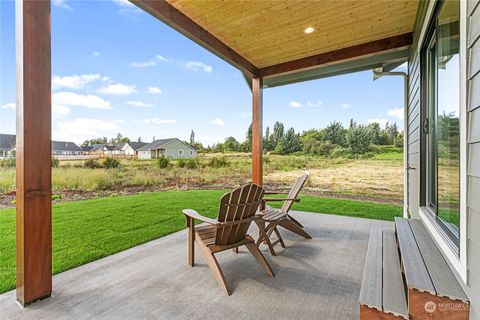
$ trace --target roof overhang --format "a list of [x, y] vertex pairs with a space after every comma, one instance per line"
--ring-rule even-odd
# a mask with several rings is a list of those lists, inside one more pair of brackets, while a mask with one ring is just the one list
[[[129, 0], [133, 3], [240, 70], [248, 81], [252, 77], [259, 76], [264, 78], [264, 85], [271, 87], [301, 81], [381, 67], [393, 63], [406, 60], [412, 41], [412, 31], [418, 7], [418, 0], [385, 1], [381, 0], [335, 1], [328, 0], [318, 1], [221, 1], [217, 0], [205, 1], [175, 0], [158, 1], [154, 0]], [[311, 35], [304, 34], [303, 29], [311, 23], [318, 30]]]

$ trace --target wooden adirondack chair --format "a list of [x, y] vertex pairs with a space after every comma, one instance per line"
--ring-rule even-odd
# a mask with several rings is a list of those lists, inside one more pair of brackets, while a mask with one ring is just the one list
[[[213, 219], [202, 216], [195, 211], [190, 209], [183, 210], [189, 230], [188, 249], [188, 262], [193, 268], [194, 264], [194, 242], [196, 241], [213, 274], [227, 295], [230, 295], [231, 291], [215, 256], [215, 253], [231, 249], [235, 251], [241, 246], [245, 245], [250, 252], [257, 260], [268, 275], [273, 277], [274, 273], [262, 253], [255, 244], [255, 240], [246, 233], [252, 221], [259, 218], [255, 215], [262, 201], [264, 191], [262, 187], [254, 184], [248, 184], [222, 196], [220, 203], [218, 219]], [[195, 227], [194, 220], [198, 220], [208, 224]]]
[[[289, 212], [294, 202], [300, 202], [298, 196], [309, 176], [308, 172], [297, 179], [291, 190], [288, 193], [286, 198], [263, 198], [262, 209], [259, 215], [263, 218], [256, 221], [260, 231], [260, 235], [257, 241], [257, 247], [263, 242], [267, 244], [272, 255], [276, 255], [273, 247], [279, 242], [284, 249], [285, 245], [282, 236], [276, 227], [280, 226], [307, 239], [311, 239], [311, 237], [304, 229], [303, 225], [291, 216]], [[267, 206], [265, 206], [265, 202], [272, 202], [275, 201], [283, 201], [283, 205], [281, 209], [278, 209]], [[274, 231], [278, 239], [272, 243], [273, 242], [269, 239]], [[279, 194], [285, 194], [287, 193], [273, 192], [265, 192], [266, 195]]]

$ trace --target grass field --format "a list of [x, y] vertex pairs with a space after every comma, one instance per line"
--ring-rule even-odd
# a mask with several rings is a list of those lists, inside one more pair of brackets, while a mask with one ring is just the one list
[[[219, 197], [226, 191], [218, 190], [193, 190], [191, 191], [176, 191], [147, 193], [125, 196], [119, 196], [81, 201], [60, 203], [53, 206], [53, 270], [55, 274], [126, 249], [183, 229], [185, 225], [184, 218], [181, 212], [183, 208], [192, 208], [204, 215], [214, 218], [217, 214]], [[294, 209], [299, 210], [376, 219], [391, 220], [402, 214], [402, 206], [367, 202], [317, 197], [305, 195], [300, 203], [294, 205]], [[13, 289], [15, 285], [15, 209], [5, 209], [0, 211], [0, 293]]]
[[[251, 160], [249, 154], [241, 153], [233, 154], [203, 154], [199, 156], [199, 167], [192, 169], [178, 167], [178, 161], [172, 161], [170, 168], [158, 168], [156, 161], [122, 160], [120, 169], [90, 169], [82, 167], [83, 161], [61, 161], [58, 168], [53, 168], [53, 192], [66, 200], [72, 200], [107, 196], [112, 193], [127, 194], [148, 191], [199, 189], [218, 189], [235, 187], [249, 181], [251, 172]], [[295, 179], [307, 169], [311, 173], [309, 182], [305, 189], [307, 193], [318, 195], [338, 196], [394, 203], [401, 203], [403, 196], [403, 155], [398, 151], [379, 153], [370, 158], [360, 159], [334, 158], [300, 155], [281, 156], [277, 155], [265, 155], [264, 177], [267, 188], [282, 189], [289, 188]], [[9, 206], [14, 198], [15, 182], [15, 169], [0, 167], [0, 205]], [[207, 164], [213, 158], [227, 157], [228, 167], [212, 167]]]

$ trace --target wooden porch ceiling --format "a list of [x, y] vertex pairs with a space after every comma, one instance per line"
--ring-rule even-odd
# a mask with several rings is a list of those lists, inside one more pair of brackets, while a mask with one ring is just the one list
[[[318, 0], [312, 1], [284, 0], [262, 1], [231, 1], [211, 0], [207, 1], [173, 0], [160, 1], [152, 0], [130, 0], [135, 4], [246, 73], [252, 75], [267, 77], [299, 71], [323, 65], [384, 52], [404, 49], [411, 45], [413, 28], [419, 0]], [[312, 27], [316, 30], [308, 35], [303, 31], [308, 27]]]

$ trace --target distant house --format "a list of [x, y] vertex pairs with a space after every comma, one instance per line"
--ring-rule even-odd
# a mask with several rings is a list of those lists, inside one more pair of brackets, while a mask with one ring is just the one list
[[70, 156], [75, 155], [75, 156], [84, 154], [83, 153], [83, 149], [73, 142], [61, 141], [52, 141], [52, 155]]
[[[85, 152], [78, 145], [73, 142], [63, 141], [52, 141], [51, 148], [52, 146], [52, 155], [70, 156], [71, 155], [81, 155]], [[9, 158], [14, 156], [15, 151], [16, 139], [16, 135], [6, 134], [0, 134], [0, 158]]]
[[120, 150], [119, 152], [118, 147], [117, 145], [106, 144], [108, 145], [104, 145], [102, 149], [101, 149], [103, 154], [105, 155], [120, 154]]
[[153, 159], [161, 157], [165, 157], [174, 159], [181, 158], [197, 158], [197, 150], [184, 142], [176, 138], [171, 138], [169, 139], [164, 139], [156, 140], [138, 149], [138, 159]]
[[149, 143], [141, 142], [123, 142], [118, 145], [118, 150], [122, 151], [121, 152], [121, 154], [130, 155], [137, 155], [140, 148], [148, 144]]
[[14, 153], [15, 148], [15, 144], [16, 138], [15, 140], [15, 135], [7, 134], [0, 134], [0, 159], [3, 159], [12, 157]]
[[90, 146], [82, 146], [83, 149], [85, 147], [85, 152], [90, 154], [113, 155], [128, 155], [133, 156], [137, 154], [138, 149], [148, 144], [144, 142], [123, 142], [118, 144], [95, 144]]
[[103, 154], [104, 152], [104, 147], [108, 144], [104, 143], [106, 144], [94, 144], [89, 147], [91, 147], [89, 151], [87, 151], [91, 154]]
[[92, 151], [93, 146], [89, 146], [83, 145], [81, 146], [80, 146], [84, 154], [86, 154], [90, 153], [91, 149]]

